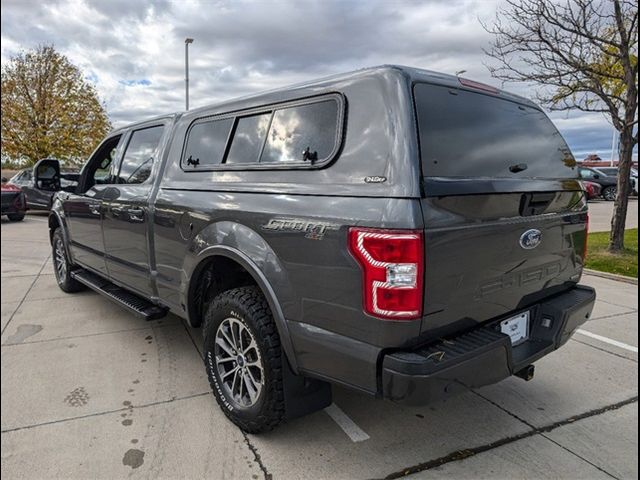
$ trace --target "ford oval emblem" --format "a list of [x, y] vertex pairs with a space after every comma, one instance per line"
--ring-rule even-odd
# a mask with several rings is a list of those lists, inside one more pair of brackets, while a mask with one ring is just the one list
[[521, 236], [519, 241], [520, 245], [523, 249], [533, 249], [537, 247], [541, 243], [542, 235], [541, 231], [536, 229], [531, 229], [524, 232]]

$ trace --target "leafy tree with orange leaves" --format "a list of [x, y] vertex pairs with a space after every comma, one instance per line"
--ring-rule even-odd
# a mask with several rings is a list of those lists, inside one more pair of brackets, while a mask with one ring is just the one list
[[64, 160], [70, 165], [83, 162], [112, 127], [104, 106], [101, 102], [93, 84], [86, 80], [80, 69], [51, 45], [42, 45], [33, 50], [16, 54], [1, 70], [1, 148], [3, 162], [8, 159], [28, 166], [45, 157], [52, 157]]

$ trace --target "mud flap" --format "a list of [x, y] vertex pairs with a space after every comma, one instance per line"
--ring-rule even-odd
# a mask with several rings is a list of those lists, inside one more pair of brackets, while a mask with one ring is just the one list
[[285, 403], [285, 420], [291, 420], [309, 414], [322, 409], [330, 405], [332, 401], [332, 392], [330, 383], [294, 374], [285, 356], [283, 354], [283, 376]]

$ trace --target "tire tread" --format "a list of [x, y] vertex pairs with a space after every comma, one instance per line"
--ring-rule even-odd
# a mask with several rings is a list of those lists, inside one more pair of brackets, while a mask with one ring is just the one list
[[262, 387], [267, 390], [266, 402], [261, 409], [261, 413], [251, 420], [237, 417], [230, 411], [226, 407], [215, 393], [216, 389], [212, 379], [213, 372], [210, 372], [205, 358], [210, 386], [221, 409], [229, 419], [247, 433], [263, 433], [271, 430], [283, 421], [285, 414], [285, 409], [281, 346], [279, 336], [268, 304], [264, 296], [257, 286], [246, 286], [225, 291], [215, 297], [207, 308], [203, 324], [203, 334], [206, 340], [208, 334], [215, 335], [213, 327], [214, 318], [217, 311], [240, 306], [250, 315], [251, 327], [255, 328], [256, 341], [260, 344], [264, 367], [269, 369], [270, 382]]
[[[67, 265], [66, 279], [62, 282], [57, 282], [60, 289], [67, 293], [74, 293], [82, 291], [86, 289], [85, 285], [72, 278], [70, 274], [73, 266], [66, 257]], [[55, 273], [56, 268], [55, 263], [55, 243], [60, 238], [64, 246], [64, 239], [60, 227], [55, 229], [52, 238], [52, 260], [54, 263], [54, 275], [57, 281], [57, 273]]]

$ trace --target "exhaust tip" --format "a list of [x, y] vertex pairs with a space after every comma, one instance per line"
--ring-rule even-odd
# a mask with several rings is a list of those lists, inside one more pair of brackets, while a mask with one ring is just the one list
[[535, 369], [534, 365], [529, 365], [527, 366], [515, 373], [516, 376], [525, 380], [525, 381], [529, 381], [533, 379], [535, 371]]

